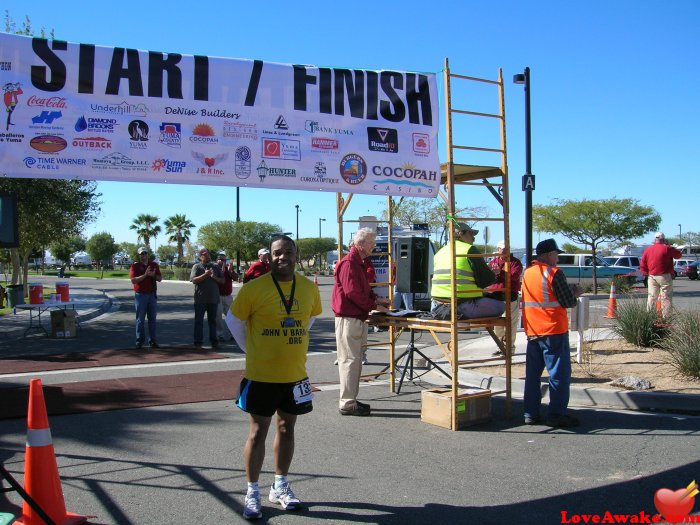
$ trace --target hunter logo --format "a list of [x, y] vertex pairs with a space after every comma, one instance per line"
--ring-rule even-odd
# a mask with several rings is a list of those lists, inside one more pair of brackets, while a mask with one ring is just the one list
[[367, 127], [368, 141], [368, 146], [369, 150], [387, 153], [398, 153], [398, 134], [396, 129], [388, 128]]

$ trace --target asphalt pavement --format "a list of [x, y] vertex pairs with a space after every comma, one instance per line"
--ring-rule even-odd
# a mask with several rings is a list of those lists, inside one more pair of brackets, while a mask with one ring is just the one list
[[[679, 489], [698, 477], [700, 418], [689, 415], [573, 406], [583, 425], [572, 431], [522, 425], [522, 406], [514, 387], [514, 417], [506, 420], [503, 397], [493, 397], [492, 421], [456, 432], [420, 422], [421, 392], [445, 381], [432, 372], [403, 383], [400, 395], [392, 394], [384, 380], [362, 384], [361, 398], [373, 405], [371, 418], [342, 417], [337, 412], [337, 372], [334, 361], [334, 327], [330, 305], [331, 278], [320, 277], [324, 314], [314, 327], [308, 365], [310, 376], [318, 388], [312, 413], [299, 418], [290, 481], [307, 508], [292, 514], [263, 501], [264, 520], [273, 523], [379, 523], [383, 524], [468, 523], [562, 523], [566, 516], [612, 512], [619, 514], [655, 513], [653, 495], [659, 488]], [[89, 523], [112, 524], [239, 523], [245, 485], [241, 451], [248, 431], [247, 416], [235, 408], [231, 400], [51, 417], [50, 424], [67, 507], [71, 512], [98, 516]], [[62, 340], [48, 338], [37, 332], [24, 337], [26, 313], [0, 318], [0, 355], [22, 356], [133, 347], [133, 294], [127, 281], [70, 279], [70, 289], [81, 324], [77, 338]], [[183, 373], [244, 367], [243, 358], [233, 342], [218, 349], [227, 359], [210, 362], [121, 367], [0, 376], [0, 388], [29, 382], [30, 377], [41, 377], [44, 384], [138, 375]], [[163, 345], [191, 343], [191, 283], [165, 282], [159, 286], [159, 339]], [[22, 480], [26, 426], [25, 420], [7, 420], [0, 422], [0, 457], [5, 467]], [[460, 346], [460, 354], [493, 353], [493, 349], [480, 334], [470, 334]], [[372, 347], [368, 372], [381, 369], [388, 359], [385, 347]], [[16, 493], [0, 494], [0, 511], [19, 513]], [[260, 486], [270, 484], [273, 474], [271, 437]], [[417, 345], [431, 353], [427, 337], [418, 336]], [[387, 334], [371, 334], [372, 341], [381, 342]]]

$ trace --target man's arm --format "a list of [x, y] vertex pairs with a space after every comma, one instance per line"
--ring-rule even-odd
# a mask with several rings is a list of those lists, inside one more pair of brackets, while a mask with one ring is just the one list
[[571, 308], [576, 305], [577, 298], [568, 283], [564, 275], [563, 271], [559, 270], [555, 274], [552, 281], [552, 289], [560, 305], [565, 308]]
[[229, 310], [226, 315], [225, 322], [240, 349], [245, 352], [246, 350], [246, 321], [240, 319], [233, 315], [233, 313]]
[[344, 292], [345, 297], [359, 308], [368, 312], [372, 310], [376, 307], [376, 302], [368, 282], [364, 268], [359, 269], [349, 261], [344, 263], [340, 266], [337, 278], [341, 285]]
[[[496, 282], [496, 277], [493, 271], [487, 265], [483, 257], [471, 257], [469, 258], [477, 287], [484, 289]], [[480, 254], [479, 250], [473, 246], [469, 249], [468, 254]]]

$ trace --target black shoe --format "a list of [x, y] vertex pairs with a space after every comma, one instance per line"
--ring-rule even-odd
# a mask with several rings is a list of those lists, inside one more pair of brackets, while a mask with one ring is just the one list
[[218, 348], [219, 344], [219, 342], [217, 341], [212, 341], [211, 343], [211, 347], [214, 348]]
[[135, 344], [135, 348], [137, 349], [141, 349], [143, 347], [143, 343], [138, 342]]
[[194, 345], [193, 346], [198, 349], [201, 349], [202, 347], [202, 343], [194, 343]]
[[151, 341], [150, 343], [149, 341], [149, 346], [152, 348], [160, 348], [157, 342], [153, 341]]
[[370, 409], [369, 405], [357, 403], [356, 407], [354, 409], [350, 409], [346, 410], [342, 409], [339, 410], [340, 414], [344, 416], [370, 416]]
[[527, 414], [524, 418], [524, 424], [527, 425], [536, 425], [541, 423], [541, 418], [538, 416], [527, 416]]
[[572, 416], [564, 415], [550, 418], [547, 418], [546, 423], [547, 426], [555, 428], [568, 428], [577, 427], [581, 424], [578, 419]]
[[365, 408], [370, 409], [370, 405], [359, 401], [356, 401], [357, 405], [364, 407], [367, 407]]

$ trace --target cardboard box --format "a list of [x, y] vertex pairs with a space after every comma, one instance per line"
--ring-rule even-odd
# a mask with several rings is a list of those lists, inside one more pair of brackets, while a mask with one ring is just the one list
[[[462, 428], [491, 420], [491, 391], [475, 388], [459, 389], [456, 408], [457, 416], [457, 429]], [[451, 425], [452, 393], [451, 389], [440, 388], [422, 391], [421, 421], [450, 429]]]
[[59, 309], [51, 311], [51, 337], [58, 338], [69, 338], [76, 337], [76, 319], [77, 315], [75, 310], [69, 310]]

